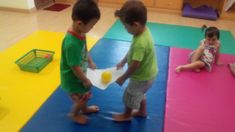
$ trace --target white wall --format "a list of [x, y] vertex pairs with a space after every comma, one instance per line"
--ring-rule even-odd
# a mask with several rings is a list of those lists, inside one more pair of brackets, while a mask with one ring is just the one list
[[225, 8], [225, 11], [228, 11], [233, 5], [234, 3], [235, 5], [235, 0], [226, 0], [225, 6], [224, 10]]
[[35, 3], [34, 0], [27, 0], [29, 9], [30, 9], [35, 7]]
[[24, 9], [31, 9], [35, 7], [34, 0], [0, 0], [0, 7], [7, 7], [11, 8]]

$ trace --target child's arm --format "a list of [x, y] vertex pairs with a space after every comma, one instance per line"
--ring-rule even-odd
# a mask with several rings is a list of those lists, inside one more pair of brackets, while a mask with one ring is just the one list
[[77, 77], [81, 80], [84, 86], [89, 88], [92, 87], [92, 83], [91, 82], [85, 75], [82, 70], [79, 66], [73, 66], [72, 68], [73, 72], [76, 76]]
[[98, 68], [96, 66], [96, 65], [90, 56], [88, 56], [88, 62], [89, 68], [94, 69]]
[[116, 80], [116, 84], [117, 83], [121, 86], [125, 81], [127, 79], [135, 72], [138, 67], [139, 67], [140, 63], [139, 61], [134, 61], [136, 60], [132, 61], [131, 65], [130, 65], [125, 73], [120, 77]]
[[121, 69], [127, 62], [127, 53], [126, 55], [122, 60], [122, 61], [118, 63], [116, 67], [117, 67], [117, 70]]

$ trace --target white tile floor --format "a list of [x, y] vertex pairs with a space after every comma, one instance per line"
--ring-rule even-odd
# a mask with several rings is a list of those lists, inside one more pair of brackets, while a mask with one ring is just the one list
[[[5, 11], [0, 10], [0, 51], [1, 51], [9, 47], [21, 39], [32, 33], [33, 31], [40, 30], [44, 30], [60, 32], [66, 32], [67, 28], [71, 25], [71, 12], [72, 6], [60, 12], [55, 12], [51, 11], [39, 10], [33, 13], [21, 13]], [[179, 15], [169, 14], [151, 11], [148, 11], [148, 21], [155, 22], [170, 24], [181, 25], [189, 26], [200, 27], [204, 24], [211, 26], [216, 26], [221, 29], [230, 30], [235, 36], [235, 21], [229, 20], [223, 20], [211, 21], [199, 19], [188, 18], [182, 17]], [[88, 34], [93, 36], [102, 37], [105, 33], [116, 20], [113, 13], [117, 9], [109, 7], [100, 7], [101, 11], [101, 18], [99, 22], [95, 26]]]

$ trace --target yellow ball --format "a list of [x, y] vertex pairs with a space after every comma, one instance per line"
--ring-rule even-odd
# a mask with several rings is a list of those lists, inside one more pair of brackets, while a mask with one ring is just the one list
[[109, 71], [104, 71], [101, 76], [101, 81], [106, 84], [107, 83], [109, 83], [112, 79], [112, 73]]

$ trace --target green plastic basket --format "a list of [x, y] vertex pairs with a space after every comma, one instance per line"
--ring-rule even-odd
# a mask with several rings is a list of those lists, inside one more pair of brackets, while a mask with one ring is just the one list
[[34, 49], [30, 51], [20, 58], [15, 62], [20, 68], [21, 70], [26, 71], [38, 73], [39, 72], [47, 65], [48, 65], [53, 59], [54, 52], [52, 51], [42, 50], [38, 49]]

